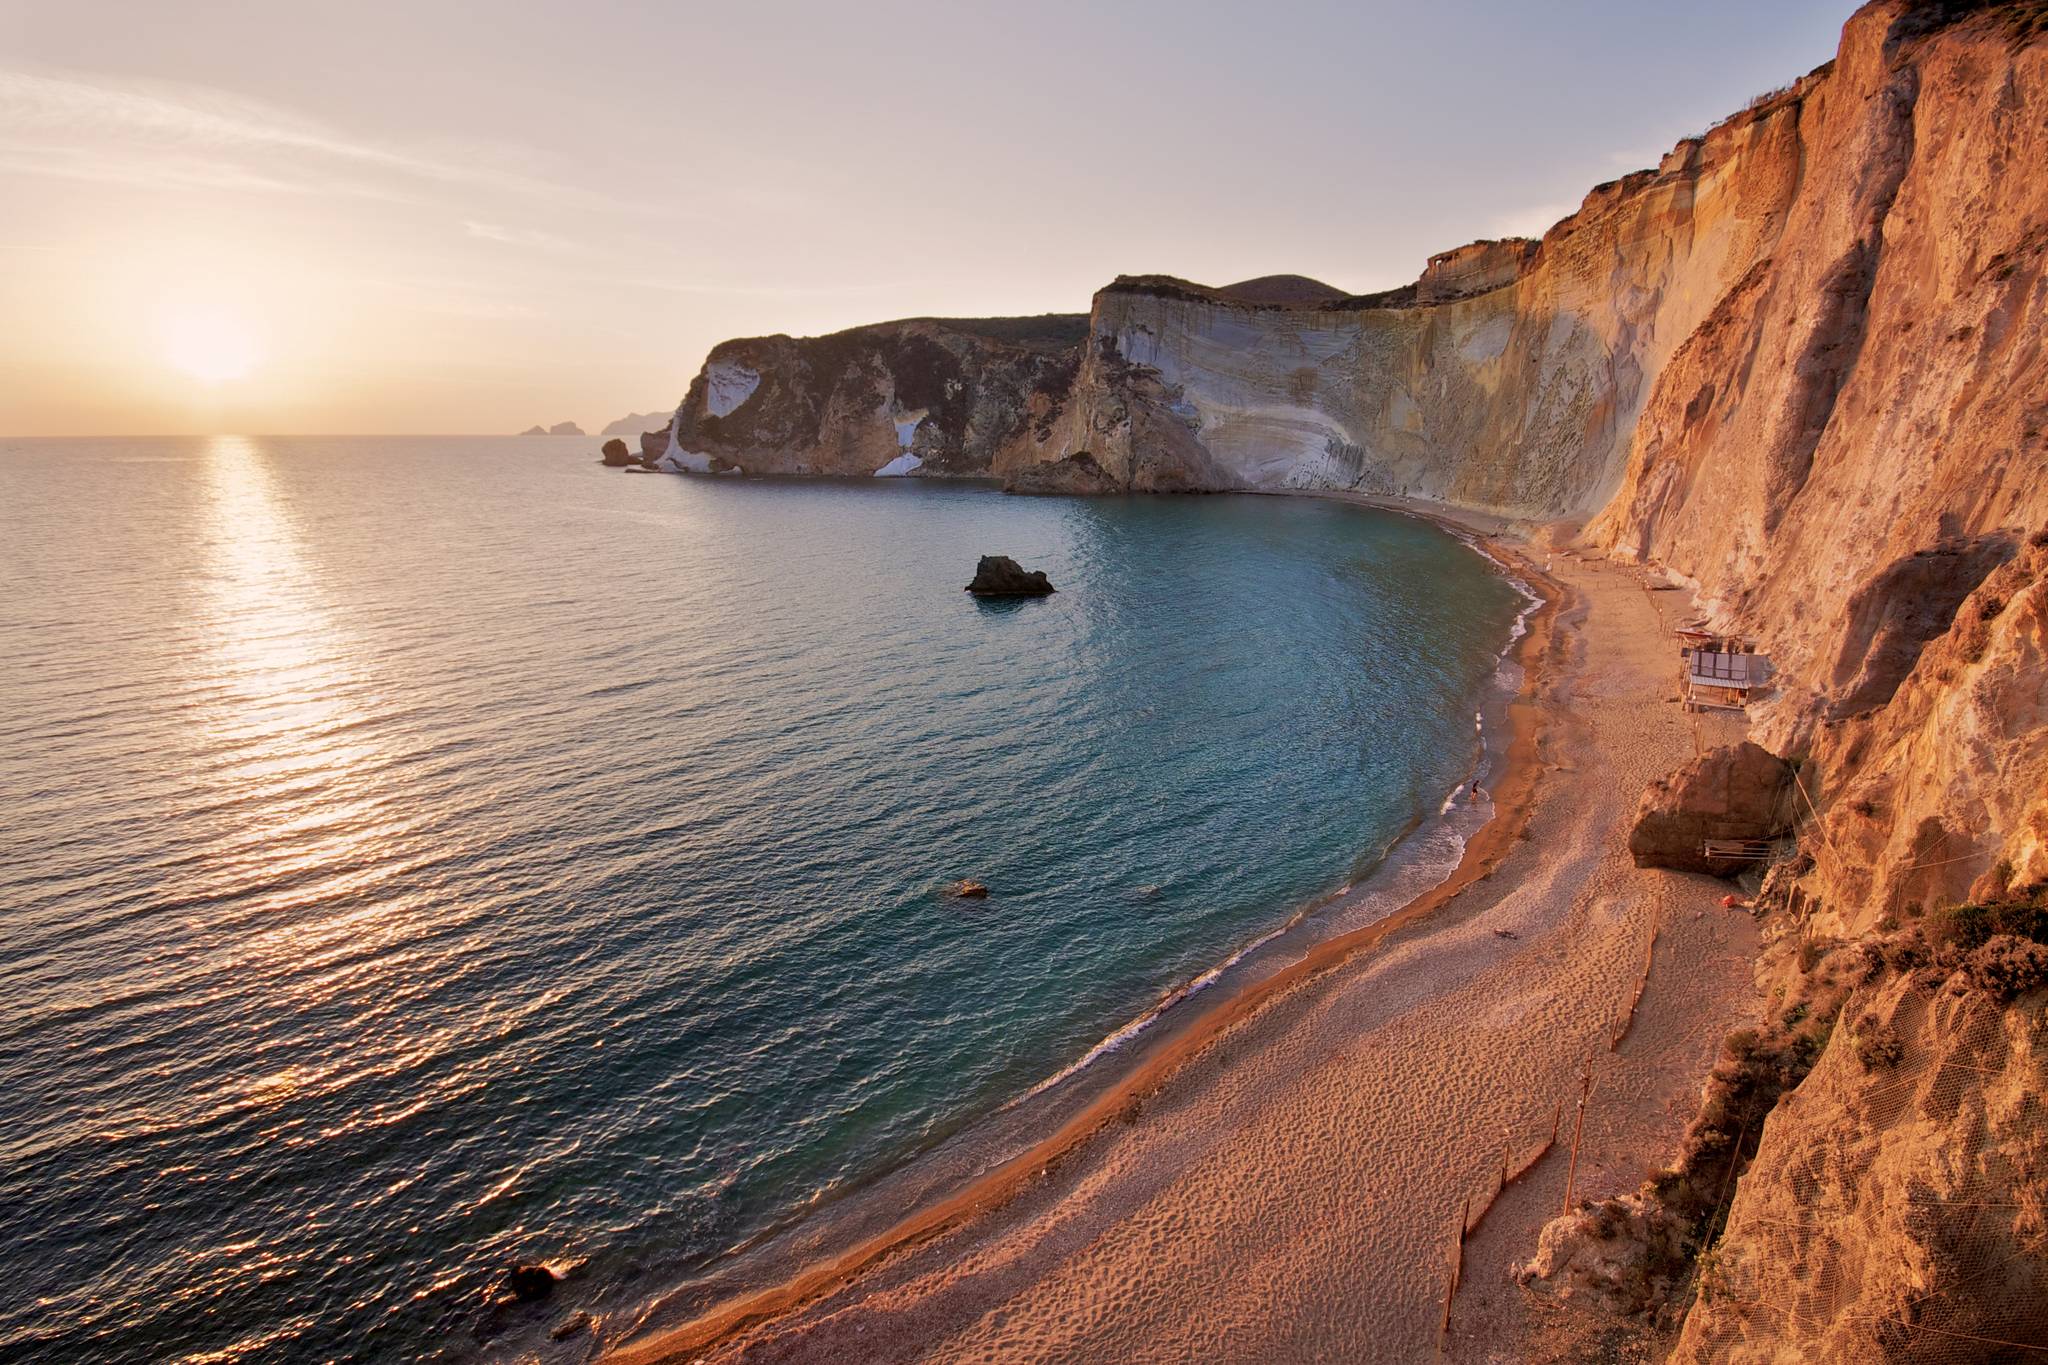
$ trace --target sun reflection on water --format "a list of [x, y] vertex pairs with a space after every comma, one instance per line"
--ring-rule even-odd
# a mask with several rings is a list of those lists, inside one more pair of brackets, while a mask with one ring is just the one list
[[[218, 687], [205, 712], [220, 810], [228, 823], [212, 846], [211, 869], [225, 894], [255, 894], [255, 909], [282, 910], [359, 893], [393, 874], [396, 864], [380, 846], [389, 823], [375, 776], [385, 757], [370, 735], [367, 682], [352, 662], [353, 643], [336, 622], [268, 453], [249, 437], [216, 437], [206, 450], [207, 513], [203, 619], [206, 665]], [[300, 940], [322, 938], [316, 925], [279, 929]]]

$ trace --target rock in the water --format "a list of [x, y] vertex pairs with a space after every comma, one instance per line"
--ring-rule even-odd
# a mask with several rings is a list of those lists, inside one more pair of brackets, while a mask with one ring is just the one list
[[1751, 741], [1710, 751], [1673, 775], [1652, 782], [1642, 798], [1628, 845], [1637, 867], [1663, 867], [1727, 876], [1749, 865], [1743, 861], [1706, 857], [1701, 848], [1705, 840], [1768, 840], [1789, 832], [1793, 822], [1793, 770], [1781, 759]]
[[623, 440], [613, 438], [605, 442], [602, 447], [602, 463], [609, 467], [624, 467], [638, 462], [637, 458], [631, 453]]
[[982, 556], [979, 561], [973, 581], [967, 586], [967, 591], [978, 596], [991, 597], [1032, 597], [1048, 595], [1055, 591], [1044, 571], [1027, 571], [1008, 556]]
[[970, 879], [964, 879], [952, 885], [951, 892], [955, 897], [970, 899], [985, 899], [989, 894], [989, 889], [986, 884]]
[[549, 434], [546, 428], [537, 424], [520, 433], [526, 436], [544, 436]]
[[571, 421], [554, 424], [546, 434], [562, 436], [582, 436], [586, 434], [577, 424]]
[[545, 1298], [552, 1292], [556, 1282], [556, 1276], [544, 1266], [535, 1264], [520, 1264], [508, 1270], [505, 1277], [505, 1285], [518, 1300], [530, 1302]]

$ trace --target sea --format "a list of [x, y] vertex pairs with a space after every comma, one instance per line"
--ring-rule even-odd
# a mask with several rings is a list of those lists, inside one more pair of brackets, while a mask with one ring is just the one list
[[[1266, 496], [1031, 498], [935, 479], [795, 482], [622, 473], [574, 438], [203, 438], [0, 440], [0, 1360], [145, 1362], [587, 1359], [609, 1325], [680, 1317], [879, 1197], [964, 1177], [1217, 989], [1444, 876], [1484, 805], [1486, 712], [1514, 682], [1503, 656], [1529, 600], [1496, 563], [1426, 520], [1322, 499]], [[1048, 572], [1054, 596], [997, 603], [962, 591], [986, 553]], [[508, 1302], [504, 1271], [544, 1263], [561, 1279], [541, 1305]]]

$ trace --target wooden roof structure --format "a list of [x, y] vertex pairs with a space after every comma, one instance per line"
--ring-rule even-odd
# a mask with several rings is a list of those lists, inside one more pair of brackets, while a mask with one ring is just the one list
[[1687, 658], [1687, 680], [1690, 685], [1716, 687], [1746, 691], [1762, 684], [1764, 670], [1764, 657], [1758, 654], [1693, 650]]

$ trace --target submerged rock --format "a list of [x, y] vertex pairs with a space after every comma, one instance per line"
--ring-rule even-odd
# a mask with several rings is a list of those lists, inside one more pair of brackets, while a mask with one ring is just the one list
[[1044, 571], [1026, 571], [1014, 560], [1006, 556], [982, 556], [979, 561], [973, 581], [965, 589], [972, 594], [985, 597], [1032, 597], [1048, 595], [1055, 591]]
[[986, 884], [970, 879], [964, 879], [953, 884], [950, 893], [959, 898], [972, 899], [986, 899], [991, 892]]
[[606, 441], [601, 448], [602, 463], [609, 467], [624, 467], [638, 462], [622, 440], [615, 438]]
[[539, 1300], [551, 1294], [556, 1284], [556, 1275], [544, 1266], [536, 1264], [521, 1264], [511, 1268], [505, 1275], [505, 1285], [518, 1300], [529, 1302]]

